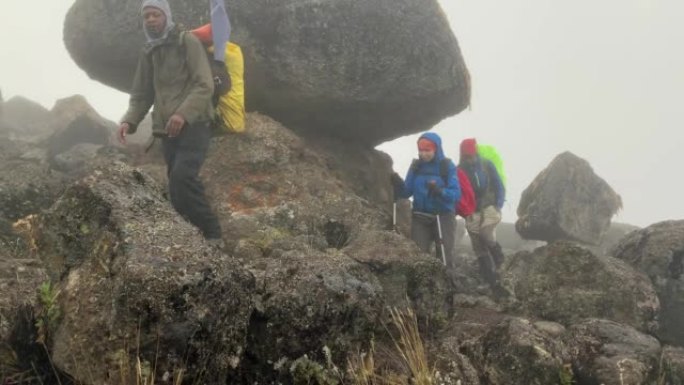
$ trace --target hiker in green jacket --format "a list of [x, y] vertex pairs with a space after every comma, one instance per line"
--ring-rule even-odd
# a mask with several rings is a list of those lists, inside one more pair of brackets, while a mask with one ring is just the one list
[[120, 142], [125, 145], [127, 135], [134, 134], [139, 124], [153, 106], [153, 136], [161, 139], [168, 173], [170, 199], [175, 209], [191, 223], [201, 230], [205, 238], [219, 246], [221, 242], [221, 230], [218, 219], [206, 199], [204, 187], [199, 178], [199, 171], [205, 160], [211, 137], [210, 123], [213, 115], [212, 99], [214, 84], [209, 62], [204, 48], [198, 39], [190, 33], [182, 33], [174, 23], [169, 5], [166, 0], [144, 0], [141, 9], [146, 42], [140, 58], [131, 92], [129, 109], [122, 120], [118, 133]]

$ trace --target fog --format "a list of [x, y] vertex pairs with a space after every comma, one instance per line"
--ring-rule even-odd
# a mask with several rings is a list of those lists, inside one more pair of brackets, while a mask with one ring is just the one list
[[[681, 49], [684, 38], [684, 24], [679, 20], [684, 10], [684, 3], [676, 0], [619, 0], [556, 2], [539, 0], [493, 1], [489, 0], [443, 0], [442, 4], [458, 38], [473, 79], [472, 108], [439, 124], [434, 130], [443, 136], [449, 157], [458, 158], [458, 143], [465, 137], [477, 137], [480, 141], [497, 146], [503, 155], [509, 180], [509, 196], [504, 219], [513, 222], [520, 193], [557, 153], [569, 150], [589, 160], [597, 171], [622, 195], [626, 207], [616, 220], [644, 226], [663, 219], [684, 218], [684, 206], [679, 201], [680, 191], [684, 186], [679, 174], [677, 151], [684, 143], [682, 107], [684, 99], [684, 54]], [[127, 96], [91, 80], [72, 62], [62, 42], [62, 22], [72, 0], [46, 0], [38, 3], [21, 0], [2, 0], [0, 19], [5, 31], [0, 38], [0, 88], [5, 99], [20, 94], [51, 108], [56, 99], [78, 93], [85, 95], [100, 113], [116, 121], [126, 108]], [[396, 162], [395, 168], [403, 174], [415, 153], [415, 137], [407, 137], [379, 147], [392, 155]]]

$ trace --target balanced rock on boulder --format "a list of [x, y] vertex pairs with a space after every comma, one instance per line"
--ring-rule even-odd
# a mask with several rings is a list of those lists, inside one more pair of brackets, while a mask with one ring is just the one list
[[[460, 112], [469, 105], [470, 93], [469, 76], [457, 41], [437, 0], [346, 0], [314, 2], [299, 0], [280, 2], [265, 0], [236, 0], [227, 3], [233, 27], [233, 39], [242, 46], [245, 57], [247, 108], [268, 114], [295, 130], [315, 136], [333, 136], [353, 140], [371, 147], [384, 141], [428, 129], [444, 118]], [[67, 48], [78, 65], [93, 78], [122, 90], [129, 90], [143, 39], [139, 14], [140, 0], [117, 1], [77, 0], [67, 15], [64, 35]], [[208, 21], [208, 2], [199, 0], [171, 0], [174, 19], [190, 27], [196, 27]]]
[[574, 244], [566, 242], [558, 242], [531, 252], [521, 252], [511, 257], [504, 267], [503, 278], [504, 284], [512, 290], [520, 303], [520, 310], [523, 314], [561, 323], [568, 326], [587, 318], [601, 318], [613, 320], [650, 333], [657, 329], [657, 316], [660, 309], [658, 297], [648, 277], [634, 270], [631, 266], [615, 258], [594, 255], [591, 251]]
[[517, 231], [524, 238], [552, 242], [558, 240], [568, 240], [594, 245], [598, 244], [611, 223], [611, 219], [622, 207], [621, 197], [602, 179], [596, 175], [588, 162], [567, 151], [558, 156], [533, 182], [523, 193], [518, 209], [519, 219], [516, 224]]
[[684, 329], [682, 325], [684, 318], [684, 221], [669, 221], [653, 225], [645, 229], [631, 233], [613, 250], [613, 255], [627, 262], [650, 277], [658, 293], [662, 309], [660, 317], [660, 329], [658, 335], [661, 339], [668, 343], [684, 346]]

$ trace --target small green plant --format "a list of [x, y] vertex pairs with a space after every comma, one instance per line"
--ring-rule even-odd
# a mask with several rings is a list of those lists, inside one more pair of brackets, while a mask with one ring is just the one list
[[660, 358], [657, 378], [656, 385], [673, 385], [680, 384], [684, 383], [684, 379], [680, 378], [675, 369], [674, 371], [671, 363], [666, 360], [665, 351], [663, 351]]
[[575, 384], [574, 375], [571, 364], [565, 364], [567, 365], [563, 365], [559, 374], [559, 381], [560, 385], [573, 385]]
[[48, 345], [52, 331], [55, 329], [61, 317], [61, 312], [57, 302], [60, 292], [59, 293], [50, 281], [42, 283], [38, 290], [38, 302], [39, 310], [36, 316], [36, 326], [38, 333], [37, 342], [45, 346]]
[[341, 383], [339, 378], [333, 373], [334, 371], [310, 359], [306, 355], [294, 361], [290, 368], [290, 372], [294, 385], [338, 385]]

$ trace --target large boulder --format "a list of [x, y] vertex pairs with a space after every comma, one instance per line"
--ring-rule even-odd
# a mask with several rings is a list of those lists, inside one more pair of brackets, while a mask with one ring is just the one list
[[346, 255], [370, 269], [377, 278], [382, 288], [383, 298], [386, 305], [393, 306], [400, 306], [409, 300], [412, 307], [423, 320], [429, 321], [432, 327], [440, 327], [450, 315], [451, 308], [451, 290], [445, 271], [441, 266], [441, 262], [435, 258], [421, 253], [415, 244], [398, 234], [385, 231], [370, 231], [357, 235], [343, 251]]
[[570, 329], [566, 341], [572, 352], [576, 383], [581, 384], [629, 385], [640, 385], [666, 382], [656, 382], [661, 356], [661, 346], [656, 338], [639, 332], [633, 328], [610, 321], [604, 320], [591, 319], [574, 326]]
[[[245, 57], [247, 107], [270, 115], [294, 129], [316, 136], [333, 136], [351, 139], [369, 146], [430, 128], [442, 119], [460, 112], [469, 105], [470, 91], [469, 77], [458, 43], [437, 0], [378, 0], [366, 1], [344, 0], [315, 2], [296, 0], [275, 3], [268, 0], [238, 0], [227, 2], [233, 26], [233, 39], [242, 46]], [[143, 37], [137, 0], [120, 1], [78, 0], [67, 14], [64, 31], [65, 43], [74, 60], [93, 78], [126, 92], [130, 87]], [[208, 21], [208, 2], [172, 0], [171, 5], [176, 20], [188, 26], [198, 26]]]
[[512, 290], [519, 302], [519, 311], [527, 315], [561, 323], [567, 326], [571, 325], [585, 318], [600, 318], [609, 319], [632, 326], [643, 331], [651, 332], [657, 330], [657, 317], [660, 307], [656, 292], [647, 276], [636, 271], [623, 261], [611, 257], [599, 256], [584, 248], [568, 242], [558, 242], [531, 252], [523, 252], [513, 255], [504, 266], [503, 278], [505, 286]]
[[610, 225], [612, 217], [622, 208], [621, 197], [602, 179], [596, 175], [588, 162], [567, 151], [555, 158], [552, 162], [533, 182], [523, 193], [518, 209], [519, 218], [516, 224], [517, 231], [524, 238], [552, 242], [558, 240], [568, 240], [595, 245], [599, 243]]
[[365, 267], [337, 250], [323, 251], [305, 247], [292, 240], [276, 239], [268, 246], [265, 239], [260, 252], [248, 252], [257, 245], [246, 245], [235, 253], [256, 278], [258, 296], [255, 311], [250, 320], [241, 383], [271, 383], [285, 380], [295, 359], [305, 356], [319, 362], [326, 362], [324, 347], [329, 349], [335, 362], [344, 362], [347, 353], [368, 342], [383, 323], [383, 289], [375, 276]]
[[[391, 196], [384, 181], [389, 180], [391, 165], [384, 154], [364, 148], [346, 147], [342, 151], [352, 157], [369, 160], [365, 168], [356, 167], [355, 163], [343, 163], [334, 146], [322, 147], [303, 139], [270, 118], [257, 114], [248, 114], [246, 134], [216, 139], [203, 171], [207, 191], [219, 214], [228, 250], [245, 264], [255, 275], [260, 299], [250, 327], [247, 352], [249, 373], [242, 381], [265, 383], [283, 380], [284, 373], [297, 358], [305, 355], [311, 359], [324, 360], [323, 345], [330, 349], [336, 362], [345, 362], [345, 355], [370, 340], [371, 336], [384, 334], [385, 307], [405, 306], [408, 299], [421, 318], [435, 324], [443, 322], [449, 315], [450, 290], [444, 269], [435, 258], [422, 254], [412, 242], [386, 230], [390, 224]], [[366, 180], [375, 181], [377, 185], [362, 186]], [[163, 177], [164, 167], [159, 165], [156, 172]]]
[[197, 230], [179, 217], [163, 197], [162, 189], [146, 175], [123, 164], [104, 161], [91, 175], [71, 187], [48, 212], [31, 218], [25, 227], [28, 237], [35, 246], [55, 286], [60, 317], [49, 322], [53, 362], [57, 367], [79, 380], [91, 383], [108, 383], [110, 379], [133, 373], [139, 359], [143, 368], [156, 368], [158, 373], [178, 374], [178, 370], [185, 369], [185, 378], [201, 382], [218, 383], [240, 364], [253, 305], [254, 278], [232, 258], [226, 256], [206, 244]]
[[658, 335], [662, 340], [668, 343], [684, 346], [684, 330], [681, 325], [684, 318], [684, 221], [669, 221], [660, 223], [630, 234], [613, 250], [613, 255], [627, 262], [650, 277], [659, 296], [662, 309], [660, 317], [660, 329]]
[[57, 101], [51, 112], [51, 126], [53, 132], [46, 142], [47, 156], [49, 160], [79, 144], [87, 143], [102, 146], [110, 143], [116, 128], [114, 123], [105, 119], [96, 112], [83, 96], [77, 95]]
[[[176, 217], [161, 190], [147, 175], [165, 180], [165, 167], [154, 154], [139, 172], [97, 155], [93, 173], [68, 191], [47, 213], [31, 220], [27, 226], [54, 280], [60, 281], [61, 303], [65, 316], [54, 335], [55, 361], [68, 372], [85, 375], [65, 361], [66, 350], [107, 338], [108, 347], [96, 346], [83, 350], [85, 365], [105, 374], [116, 368], [112, 355], [122, 356], [122, 338], [139, 326], [134, 316], [144, 317], [142, 360], [151, 362], [152, 329], [172, 330], [161, 342], [162, 366], [170, 363], [178, 345], [198, 350], [215, 349], [210, 363], [227, 362], [232, 369], [227, 378], [236, 383], [289, 383], [292, 375], [289, 369], [308, 360], [323, 363], [330, 357], [341, 368], [349, 355], [378, 336], [386, 335], [387, 307], [414, 306], [422, 325], [440, 326], [451, 316], [451, 288], [444, 269], [436, 258], [421, 253], [413, 242], [387, 230], [390, 221], [389, 186], [358, 188], [354, 180], [368, 180], [380, 174], [387, 181], [392, 168], [385, 154], [362, 147], [345, 147], [344, 152], [370, 161], [365, 171], [338, 163], [341, 155], [311, 144], [264, 115], [249, 114], [247, 133], [215, 139], [201, 176], [224, 229], [225, 250], [233, 259], [207, 251], [196, 231]], [[202, 267], [211, 274], [207, 283], [215, 293], [201, 294], [191, 273]], [[225, 328], [227, 345], [209, 345], [208, 341]], [[199, 339], [184, 343], [185, 332], [200, 324]], [[210, 301], [220, 304], [203, 319], [198, 312]], [[229, 274], [252, 273], [254, 283]], [[125, 297], [124, 288], [140, 293], [140, 297]], [[231, 306], [238, 308], [232, 315], [223, 315]], [[254, 308], [245, 313], [251, 299]], [[120, 274], [128, 265], [131, 272]], [[104, 303], [114, 304], [102, 311]], [[221, 295], [233, 301], [218, 300]], [[180, 277], [175, 272], [190, 272]]]
[[532, 322], [526, 319], [514, 318], [509, 318], [490, 330], [481, 338], [466, 348], [466, 353], [474, 362], [479, 371], [480, 376], [487, 379], [485, 383], [493, 385], [545, 385], [558, 383], [559, 375], [570, 359], [569, 351], [563, 343], [562, 339], [565, 329], [562, 325], [544, 322]]
[[[387, 156], [375, 150], [350, 146], [343, 151], [351, 156], [377, 159], [374, 166], [367, 165], [363, 170], [338, 161], [334, 151], [321, 148], [302, 138], [272, 119], [259, 114], [249, 114], [247, 120], [248, 132], [242, 135], [224, 137], [216, 140], [202, 172], [206, 184], [207, 192], [216, 206], [229, 238], [248, 237], [254, 233], [250, 227], [239, 222], [248, 219], [256, 219], [260, 224], [287, 230], [296, 236], [322, 236], [329, 247], [342, 248], [355, 236], [368, 230], [387, 229], [391, 226], [391, 188], [388, 182], [391, 171], [391, 163], [384, 160]], [[371, 185], [364, 187], [364, 180], [371, 180]]]
[[3, 124], [6, 130], [19, 137], [39, 137], [45, 135], [50, 132], [50, 128], [51, 116], [49, 110], [37, 103], [20, 96], [16, 96], [4, 102], [2, 107], [3, 111]]
[[0, 162], [4, 165], [0, 169], [0, 218], [7, 220], [11, 223], [28, 215], [37, 213], [46, 208], [50, 207], [64, 191], [68, 182], [61, 173], [50, 169], [48, 165], [39, 161], [25, 159], [24, 154], [36, 148], [23, 142], [0, 139]]

